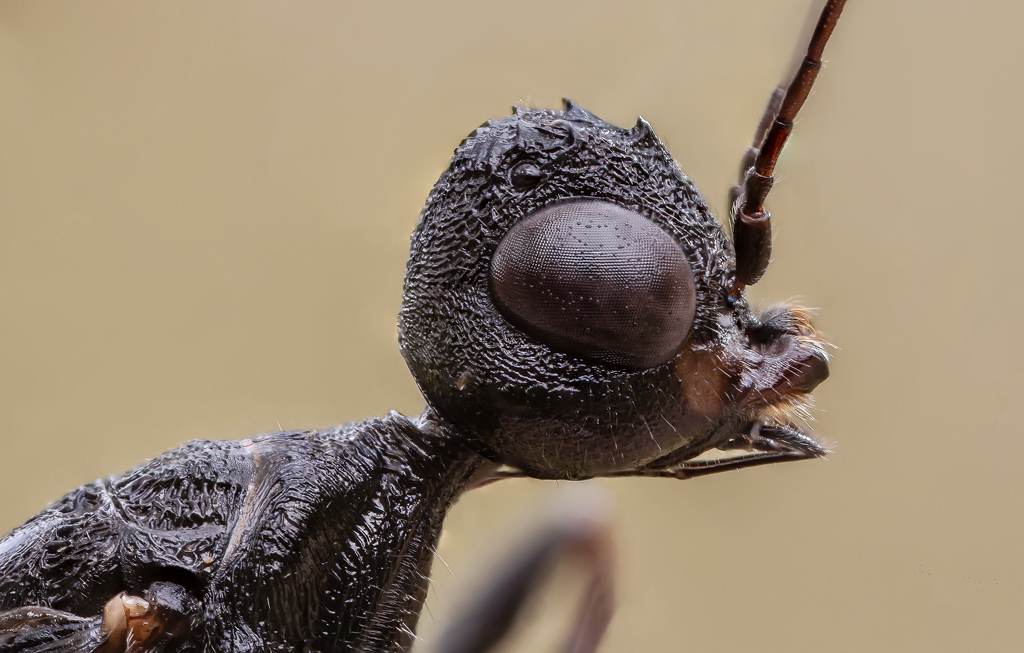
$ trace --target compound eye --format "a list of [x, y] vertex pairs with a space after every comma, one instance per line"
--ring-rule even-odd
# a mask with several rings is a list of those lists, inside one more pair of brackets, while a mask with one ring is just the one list
[[643, 215], [599, 200], [573, 200], [544, 207], [513, 226], [498, 245], [491, 262], [491, 287], [498, 306], [507, 318], [530, 335], [556, 349], [633, 369], [648, 369], [673, 359], [687, 338], [695, 313], [695, 285], [692, 271], [678, 240]]

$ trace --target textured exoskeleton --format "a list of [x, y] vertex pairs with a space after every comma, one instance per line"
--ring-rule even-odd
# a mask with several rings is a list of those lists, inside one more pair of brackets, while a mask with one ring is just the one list
[[[830, 0], [790, 92], [773, 98], [734, 194], [734, 244], [646, 121], [619, 129], [567, 100], [563, 110], [518, 109], [510, 117], [485, 123], [464, 140], [430, 195], [414, 233], [399, 323], [401, 350], [427, 401], [427, 410], [415, 421], [399, 415], [317, 431], [273, 433], [242, 441], [196, 440], [116, 477], [85, 484], [0, 540], [0, 651], [404, 651], [410, 648], [444, 514], [460, 492], [507, 475], [576, 480], [597, 476], [693, 476], [765, 462], [820, 457], [826, 452], [801, 426], [808, 395], [829, 373], [825, 344], [798, 306], [777, 306], [757, 314], [742, 295], [767, 264], [767, 214], [762, 205], [781, 144], [820, 64], [820, 53], [843, 4]], [[582, 645], [572, 650], [592, 650], [603, 627], [596, 618]], [[490, 618], [504, 624], [511, 608], [498, 601]], [[562, 540], [588, 545], [586, 532], [567, 530]], [[517, 596], [526, 590], [514, 576], [505, 587]], [[710, 450], [742, 453], [696, 459]], [[488, 643], [500, 634], [497, 626], [478, 639]]]
[[[243, 441], [193, 441], [118, 477], [94, 482], [75, 490], [0, 541], [0, 609], [33, 604], [94, 619], [70, 624], [54, 616], [54, 630], [102, 640], [104, 605], [121, 592], [146, 598], [160, 608], [160, 596], [146, 597], [149, 588], [179, 585], [188, 597], [180, 614], [159, 615], [166, 622], [145, 650], [287, 651], [398, 650], [408, 646], [426, 590], [426, 577], [446, 508], [484, 461], [441, 434], [434, 424], [414, 423], [395, 413], [386, 418], [321, 431], [274, 433]], [[16, 634], [4, 633], [0, 622], [0, 650], [20, 650], [51, 638], [51, 628], [37, 628], [20, 644]]]

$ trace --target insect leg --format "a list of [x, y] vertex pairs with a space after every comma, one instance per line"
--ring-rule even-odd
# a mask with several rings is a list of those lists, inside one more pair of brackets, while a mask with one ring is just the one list
[[611, 477], [638, 477], [686, 479], [772, 463], [800, 460], [804, 460], [811, 457], [805, 454], [786, 451], [776, 451], [772, 452], [760, 452], [737, 456], [707, 460], [686, 461], [675, 465], [664, 467], [649, 467], [631, 471], [613, 473], [604, 476]]
[[85, 617], [40, 606], [25, 606], [0, 613], [0, 651], [7, 653], [24, 652], [75, 653], [147, 653], [159, 650], [167, 643], [188, 635], [198, 618], [198, 603], [182, 588], [171, 583], [155, 582], [146, 590], [144, 599], [121, 592], [105, 603], [101, 616]]
[[780, 425], [766, 425], [759, 422], [753, 422], [747, 426], [747, 431], [717, 446], [712, 450], [724, 452], [744, 451], [749, 453], [710, 459], [682, 459], [669, 455], [639, 469], [613, 473], [605, 476], [622, 477], [656, 477], [686, 479], [727, 471], [773, 463], [814, 458], [824, 458], [828, 450], [812, 438], [796, 430]]
[[[757, 133], [754, 144], [755, 156], [748, 150], [744, 158], [744, 171], [740, 189], [732, 191], [731, 223], [737, 259], [737, 281], [743, 285], [752, 285], [762, 277], [769, 263], [771, 252], [771, 232], [770, 215], [763, 205], [774, 181], [774, 167], [793, 127], [793, 122], [809, 93], [822, 64], [822, 53], [845, 5], [845, 0], [829, 0], [824, 7], [811, 37], [807, 52], [789, 86], [774, 92]], [[751, 164], [745, 165], [749, 157], [754, 159]]]
[[70, 613], [39, 606], [27, 606], [0, 612], [0, 651], [9, 652], [45, 650], [55, 653], [64, 653], [98, 651], [107, 641], [99, 617], [85, 618]]
[[573, 628], [561, 650], [567, 653], [591, 653], [596, 650], [613, 613], [613, 557], [609, 524], [596, 510], [564, 510], [522, 550], [518, 552], [478, 594], [473, 605], [467, 609], [440, 636], [436, 650], [448, 653], [484, 653], [490, 650], [506, 636], [527, 600], [554, 564], [567, 557], [582, 559], [586, 568], [587, 582]]

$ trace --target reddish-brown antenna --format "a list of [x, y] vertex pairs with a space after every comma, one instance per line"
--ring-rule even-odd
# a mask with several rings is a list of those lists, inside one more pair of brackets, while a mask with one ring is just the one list
[[770, 214], [764, 207], [765, 199], [773, 184], [775, 164], [793, 127], [793, 121], [808, 95], [822, 64], [822, 53], [845, 5], [845, 0], [829, 0], [823, 9], [813, 33], [806, 53], [789, 87], [778, 87], [772, 94], [756, 133], [753, 146], [747, 150], [742, 163], [740, 184], [733, 188], [730, 194], [732, 202], [731, 221], [737, 260], [737, 282], [742, 285], [752, 285], [762, 277], [769, 263], [771, 252], [771, 231]]

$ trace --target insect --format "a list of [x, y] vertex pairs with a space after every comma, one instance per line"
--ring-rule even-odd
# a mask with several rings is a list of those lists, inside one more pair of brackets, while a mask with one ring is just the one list
[[[829, 373], [825, 344], [801, 308], [783, 305], [755, 314], [742, 291], [762, 277], [770, 257], [770, 219], [764, 207], [776, 160], [811, 85], [844, 2], [826, 4], [805, 60], [787, 90], [773, 94], [733, 192], [731, 240], [645, 120], [621, 130], [568, 100], [562, 110], [518, 109], [511, 117], [487, 122], [466, 138], [432, 191], [413, 235], [400, 319], [400, 348], [429, 405], [420, 418], [388, 417], [316, 431], [274, 433], [240, 441], [192, 441], [122, 475], [80, 487], [0, 540], [0, 650], [72, 651], [303, 650], [401, 651], [410, 648], [445, 510], [464, 491], [491, 480], [517, 475], [548, 479], [636, 476], [686, 478], [769, 462], [821, 457], [826, 449], [798, 426], [806, 398]], [[501, 622], [508, 610], [498, 604], [480, 619]], [[580, 637], [592, 643], [601, 635], [599, 622]], [[559, 546], [579, 535], [568, 531], [551, 541]], [[484, 650], [489, 641], [465, 645], [467, 650]]]

